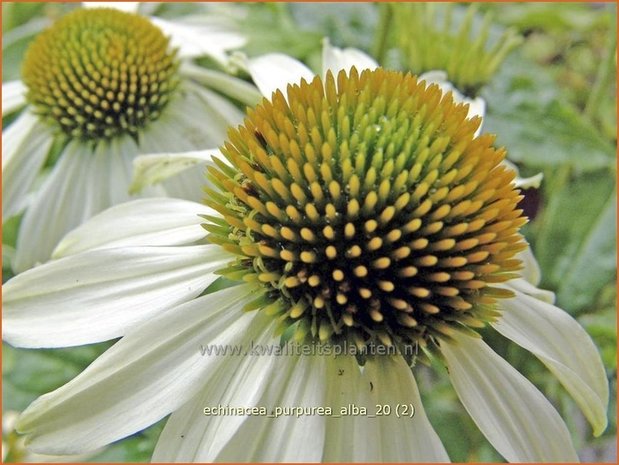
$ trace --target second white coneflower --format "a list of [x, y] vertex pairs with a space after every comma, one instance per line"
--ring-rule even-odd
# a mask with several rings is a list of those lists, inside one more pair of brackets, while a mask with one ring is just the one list
[[[243, 116], [237, 107], [192, 78], [204, 74], [229, 82], [232, 93], [243, 93], [248, 101], [255, 100], [257, 92], [247, 85], [222, 73], [201, 71], [180, 59], [178, 51], [170, 46], [170, 38], [145, 17], [108, 8], [77, 9], [66, 15], [34, 39], [24, 58], [21, 83], [9, 83], [5, 88], [3, 114], [25, 106], [24, 110], [3, 133], [3, 221], [23, 213], [13, 269], [19, 272], [48, 259], [53, 249], [64, 234], [94, 214], [114, 204], [128, 200], [133, 160], [137, 154], [215, 146], [221, 143], [228, 125], [238, 123]], [[186, 198], [200, 198], [200, 171], [196, 171], [167, 182], [166, 189], [147, 190], [146, 195], [171, 194]], [[211, 47], [217, 57], [224, 52], [214, 42]], [[54, 167], [41, 183], [41, 175], [47, 166]]]

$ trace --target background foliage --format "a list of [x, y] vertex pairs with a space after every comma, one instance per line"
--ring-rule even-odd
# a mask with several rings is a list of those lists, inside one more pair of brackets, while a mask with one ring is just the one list
[[[524, 36], [524, 43], [512, 53], [482, 93], [489, 104], [483, 130], [498, 134], [497, 143], [508, 148], [509, 158], [519, 166], [522, 175], [545, 174], [540, 190], [528, 190], [523, 204], [531, 220], [525, 231], [539, 261], [543, 272], [542, 286], [557, 293], [557, 304], [581, 321], [600, 349], [611, 385], [610, 423], [604, 435], [594, 439], [580, 412], [558, 383], [534, 357], [489, 331], [485, 336], [493, 347], [545, 392], [568, 423], [583, 461], [615, 461], [616, 411], [616, 111], [616, 9], [614, 4], [542, 3], [480, 4], [480, 10], [494, 13], [494, 33], [511, 26]], [[334, 45], [358, 47], [377, 57], [384, 66], [407, 69], [395, 45], [398, 31], [383, 22], [390, 6], [369, 3], [323, 4], [302, 3], [252, 4], [161, 4], [142, 5], [149, 13], [167, 17], [213, 11], [234, 18], [252, 37], [245, 51], [250, 55], [278, 51], [297, 57], [316, 70], [320, 69], [321, 39], [327, 35]], [[3, 441], [8, 447], [7, 462], [33, 459], [21, 449], [17, 435], [10, 430], [11, 415], [24, 409], [33, 399], [69, 381], [110, 345], [102, 344], [72, 349], [28, 351], [3, 346]], [[434, 371], [416, 368], [426, 409], [453, 461], [498, 461], [502, 460], [485, 440], [457, 400], [447, 378]], [[20, 64], [26, 47], [37, 32], [77, 5], [49, 3], [3, 3], [3, 81], [19, 78]], [[160, 423], [85, 459], [92, 461], [148, 461], [164, 422]], [[3, 261], [8, 264], [18, 222], [3, 225]], [[10, 270], [4, 269], [4, 280], [10, 277]]]

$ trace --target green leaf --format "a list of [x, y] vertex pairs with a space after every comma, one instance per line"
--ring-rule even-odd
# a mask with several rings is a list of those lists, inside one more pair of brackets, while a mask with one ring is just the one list
[[613, 168], [615, 164], [615, 148], [592, 124], [570, 105], [563, 100], [554, 82], [544, 69], [515, 54], [514, 58], [508, 59], [491, 86], [484, 90], [483, 95], [488, 103], [488, 112], [484, 121], [484, 131], [497, 134], [497, 144], [507, 147], [509, 160], [522, 163], [532, 168], [545, 168], [564, 164], [568, 164], [584, 171], [591, 171], [603, 168]]
[[23, 410], [36, 398], [63, 385], [77, 375], [108, 347], [111, 343], [104, 343], [93, 345], [67, 349], [45, 350], [35, 350], [17, 349], [3, 343], [2, 357], [3, 365], [3, 408], [19, 411]]
[[600, 350], [604, 365], [607, 369], [616, 370], [617, 366], [617, 355], [616, 351], [617, 343], [617, 315], [614, 306], [610, 306], [601, 310], [595, 309], [595, 313], [590, 313], [580, 316], [578, 320], [584, 327], [591, 336]]
[[544, 286], [558, 291], [558, 304], [571, 312], [579, 311], [594, 301], [597, 294], [606, 283], [614, 279], [615, 269], [615, 201], [614, 178], [608, 171], [599, 171], [576, 177], [567, 176], [560, 180], [548, 196], [549, 200], [542, 213], [536, 220], [534, 250], [543, 271]]
[[602, 212], [593, 224], [571, 260], [570, 268], [561, 280], [560, 286], [557, 292], [558, 303], [569, 303], [573, 309], [585, 308], [595, 297], [598, 292], [609, 280], [613, 280], [616, 272], [616, 250], [615, 246], [616, 232], [616, 197], [614, 191]]

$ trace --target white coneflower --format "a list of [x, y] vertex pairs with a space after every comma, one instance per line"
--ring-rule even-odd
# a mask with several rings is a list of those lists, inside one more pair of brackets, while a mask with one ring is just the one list
[[[195, 81], [193, 77], [205, 82], [204, 72], [219, 90], [227, 88], [221, 81], [229, 83], [230, 94], [254, 102], [258, 91], [245, 83], [215, 71], [196, 72], [197, 67], [182, 61], [180, 57], [209, 53], [216, 59], [224, 62], [226, 48], [235, 43], [230, 40], [216, 41], [221, 35], [217, 30], [208, 42], [208, 31], [196, 35], [199, 45], [183, 36], [185, 43], [178, 49], [172, 48], [168, 37], [145, 17], [112, 9], [77, 9], [64, 16], [35, 39], [25, 55], [21, 81], [3, 84], [3, 115], [25, 107], [17, 118], [3, 133], [3, 216], [5, 220], [24, 211], [13, 269], [18, 272], [48, 259], [52, 250], [64, 234], [94, 214], [112, 205], [128, 200], [133, 158], [139, 153], [174, 150], [192, 150], [198, 147], [215, 146], [223, 141], [227, 126], [242, 121], [242, 113], [230, 102]], [[167, 182], [168, 194], [196, 199], [199, 192], [200, 172], [196, 171]], [[54, 165], [42, 184], [39, 178], [49, 165]], [[243, 38], [236, 33], [229, 33], [239, 44]], [[149, 194], [164, 195], [166, 191], [160, 190]]]
[[[549, 294], [535, 288], [536, 266], [518, 229], [524, 224], [512, 170], [501, 164], [506, 151], [493, 147], [493, 135], [474, 136], [481, 119], [467, 119], [468, 108], [410, 75], [378, 69], [359, 72], [354, 68], [289, 86], [249, 112], [243, 125], [231, 131], [222, 151], [226, 159], [209, 170], [214, 189], [207, 191], [207, 205], [168, 199], [139, 200], [107, 210], [68, 235], [55, 252], [57, 259], [13, 278], [4, 287], [4, 340], [18, 347], [64, 347], [122, 338], [75, 379], [32, 403], [17, 424], [33, 450], [51, 453], [80, 453], [128, 436], [171, 414], [154, 453], [153, 461], [449, 461], [449, 457], [425, 414], [410, 364], [415, 358], [436, 357], [443, 359], [457, 394], [480, 429], [501, 455], [510, 461], [577, 461], [567, 428], [550, 402], [525, 378], [483, 342], [476, 330], [488, 324], [541, 359], [575, 399], [599, 435], [605, 429], [608, 387], [600, 357], [588, 334], [569, 315], [545, 300]], [[202, 348], [241, 344], [245, 349], [275, 345], [280, 341], [296, 341], [306, 354], [283, 355], [203, 355]], [[210, 294], [200, 295], [220, 274], [245, 283]], [[342, 415], [351, 404], [375, 415], [379, 405], [391, 414], [369, 416]], [[346, 349], [347, 354], [335, 357], [311, 353], [328, 347]], [[277, 419], [258, 414], [261, 407], [274, 414], [277, 407], [289, 409]], [[379, 352], [395, 346], [397, 355], [374, 355]], [[207, 409], [224, 409], [220, 415], [204, 414]], [[226, 408], [241, 409], [241, 415], [226, 414]], [[352, 350], [369, 352], [353, 357]]]

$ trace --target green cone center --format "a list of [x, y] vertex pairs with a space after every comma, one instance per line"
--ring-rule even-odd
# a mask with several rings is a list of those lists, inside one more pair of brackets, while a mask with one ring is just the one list
[[63, 17], [36, 38], [27, 51], [22, 70], [23, 80], [28, 89], [27, 98], [41, 117], [73, 138], [96, 140], [123, 134], [137, 135], [140, 129], [160, 116], [178, 84], [175, 52], [169, 50], [169, 41], [158, 28], [139, 15], [103, 8], [77, 10]]

